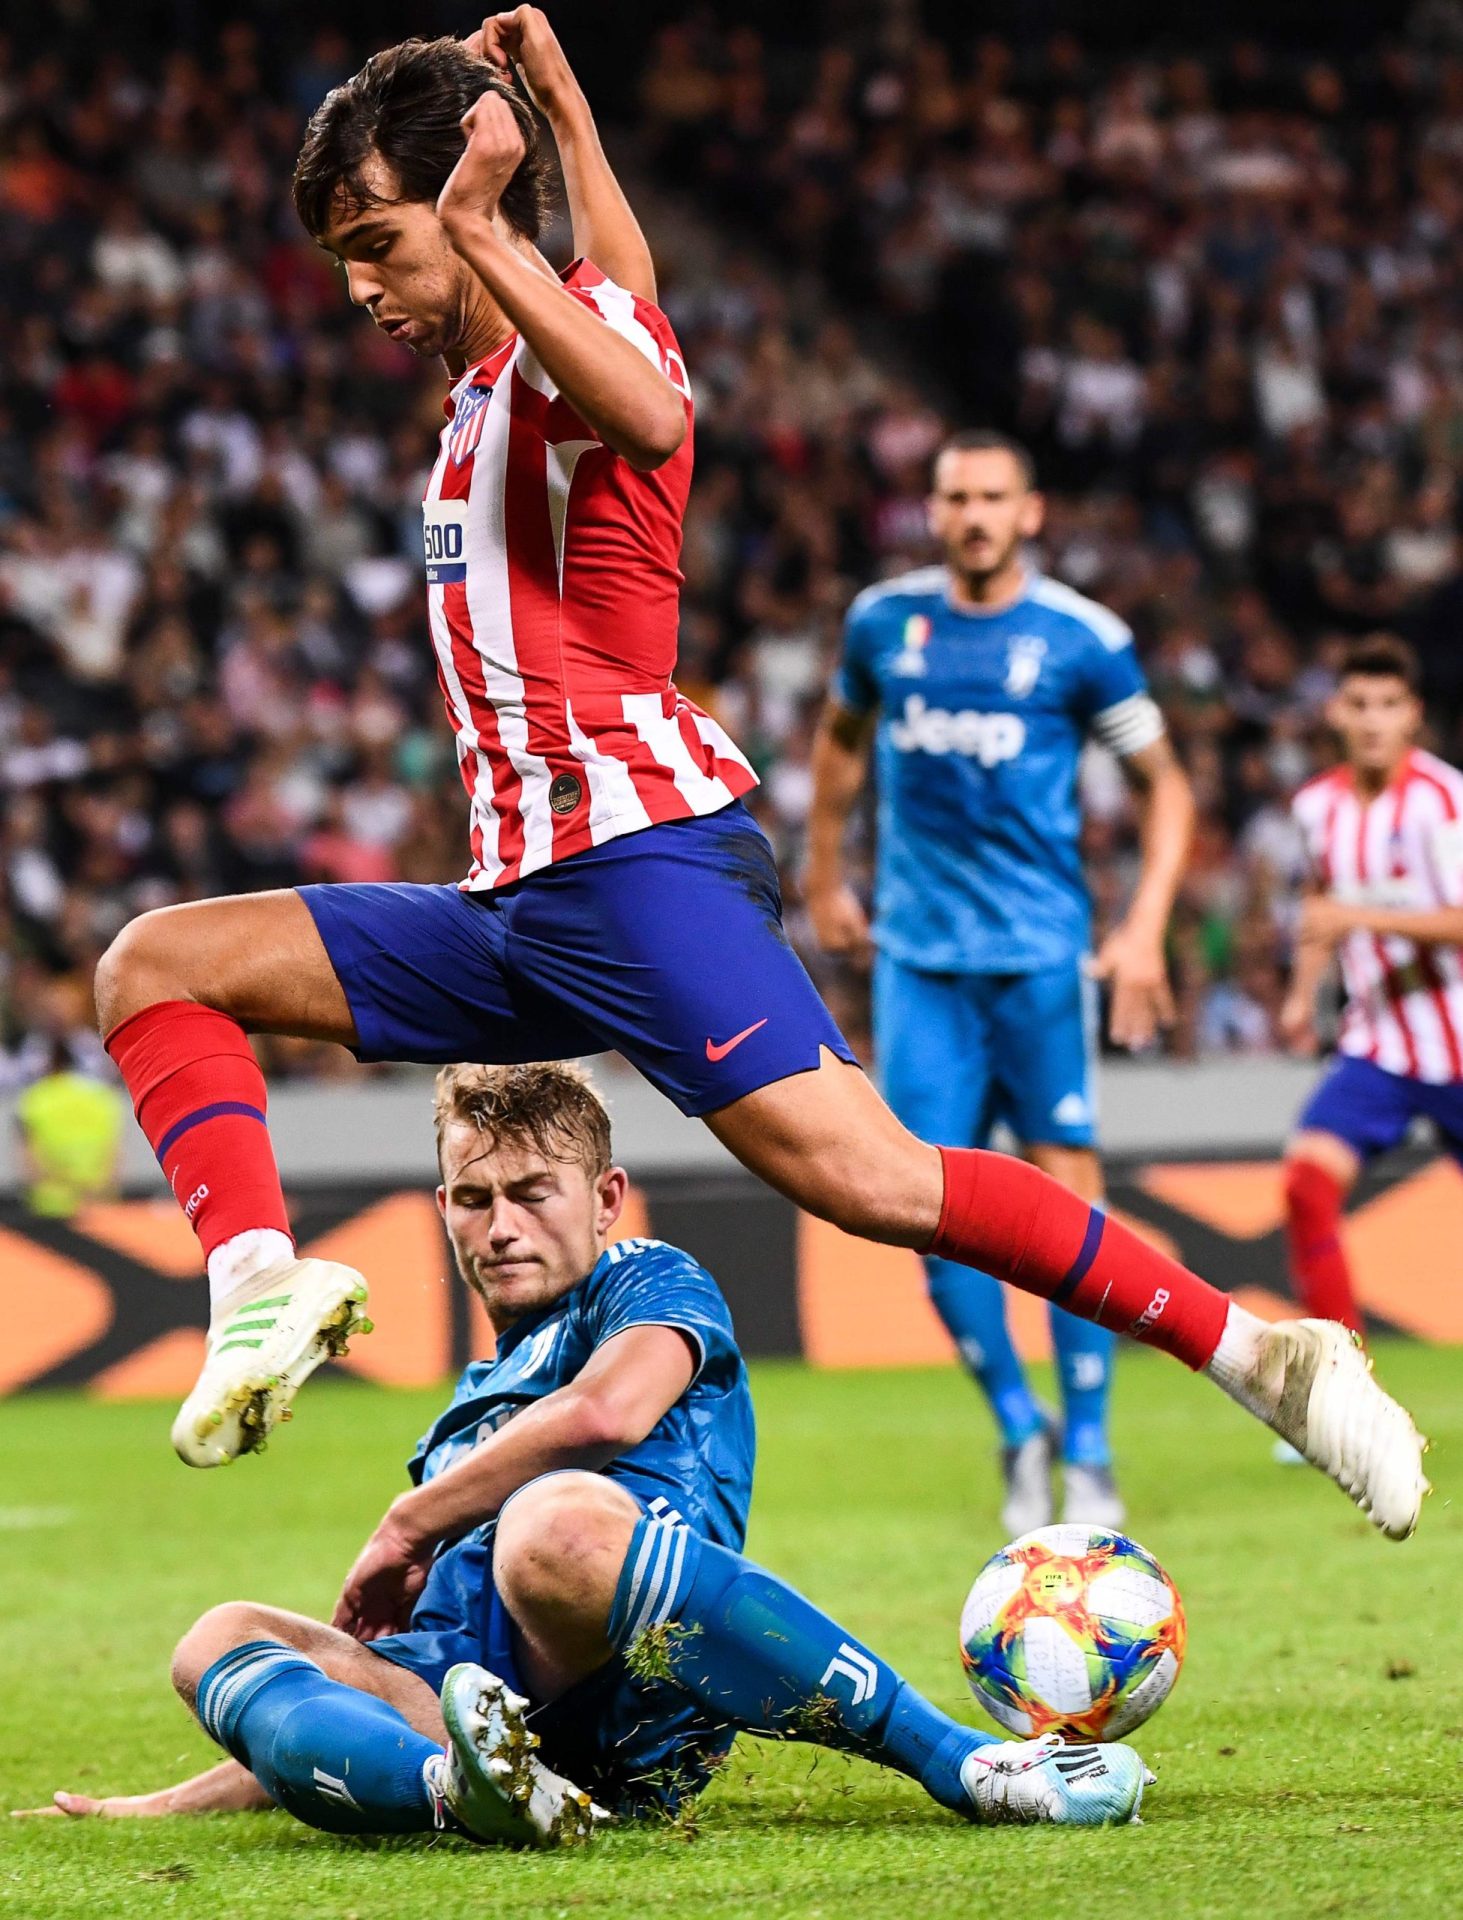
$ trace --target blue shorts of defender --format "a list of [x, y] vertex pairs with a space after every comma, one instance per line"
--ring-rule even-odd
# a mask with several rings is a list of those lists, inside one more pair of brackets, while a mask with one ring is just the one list
[[501, 889], [471, 894], [449, 885], [335, 884], [300, 888], [353, 1014], [362, 1061], [510, 1064], [618, 1051], [689, 1116], [712, 1112], [769, 1083], [817, 1067], [822, 1046], [844, 1061], [855, 1059], [785, 936], [779, 883], [771, 847], [743, 804], [734, 802], [712, 815], [659, 825], [591, 848]]
[[413, 1611], [410, 1630], [369, 1642], [369, 1650], [417, 1675], [439, 1694], [449, 1668], [461, 1662], [479, 1663], [531, 1701], [526, 1723], [540, 1738], [539, 1757], [608, 1810], [625, 1817], [674, 1811], [683, 1801], [700, 1794], [732, 1746], [736, 1729], [714, 1721], [670, 1681], [634, 1679], [620, 1655], [549, 1703], [537, 1702], [518, 1670], [514, 1650], [516, 1630], [492, 1578], [492, 1529], [487, 1527], [439, 1555]]
[[1369, 1060], [1340, 1054], [1318, 1086], [1298, 1120], [1298, 1130], [1326, 1132], [1342, 1140], [1364, 1161], [1401, 1144], [1416, 1117], [1431, 1120], [1445, 1149], [1463, 1165], [1463, 1082], [1435, 1084], [1387, 1071]]
[[880, 952], [873, 973], [873, 1025], [882, 1089], [896, 1116], [921, 1138], [952, 1146], [985, 1146], [997, 1121], [1005, 1121], [1021, 1143], [1090, 1148], [1095, 1142], [1094, 1066], [1096, 1039], [1096, 995], [1079, 959], [1061, 967], [1020, 974], [951, 974], [923, 972]]

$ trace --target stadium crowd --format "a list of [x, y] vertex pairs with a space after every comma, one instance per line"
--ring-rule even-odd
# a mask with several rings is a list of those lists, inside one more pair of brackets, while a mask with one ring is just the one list
[[[729, 723], [765, 778], [756, 804], [783, 857], [793, 936], [809, 951], [795, 890], [813, 729], [849, 597], [866, 581], [927, 559], [922, 498], [930, 454], [950, 425], [994, 421], [1033, 445], [1051, 499], [1043, 564], [1128, 618], [1199, 793], [1202, 825], [1172, 942], [1182, 1015], [1167, 1044], [1181, 1055], [1272, 1046], [1300, 858], [1287, 796], [1327, 755], [1320, 711], [1343, 639], [1378, 627], [1406, 633], [1423, 653], [1437, 750], [1463, 754], [1463, 598], [1456, 476], [1463, 439], [1463, 59], [1394, 45], [1354, 69], [1235, 44], [1207, 57], [1095, 64], [1065, 39], [1019, 53], [992, 39], [956, 54], [929, 40], [896, 55], [786, 51], [698, 12], [648, 49], [631, 149], [658, 192], [653, 235], [698, 398], [698, 480], [687, 528], [680, 684]], [[360, 51], [327, 29], [289, 60], [237, 21], [202, 55], [0, 58], [0, 780], [0, 1079], [30, 1079], [66, 1033], [89, 1059], [89, 983], [96, 957], [127, 917], [160, 903], [308, 879], [453, 879], [463, 869], [465, 812], [422, 620], [419, 499], [440, 413], [441, 380], [366, 326], [293, 218], [287, 186], [303, 117]], [[1118, 770], [1094, 752], [1084, 769], [1092, 878], [1102, 919], [1113, 916], [1133, 872], [1132, 820]], [[863, 1036], [862, 983], [808, 955], [854, 1038]], [[339, 1071], [335, 1050], [270, 1042], [273, 1070]]]

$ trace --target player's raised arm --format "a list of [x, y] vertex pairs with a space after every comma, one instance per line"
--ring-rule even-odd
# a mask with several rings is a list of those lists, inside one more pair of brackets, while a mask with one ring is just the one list
[[664, 464], [680, 447], [688, 430], [685, 396], [639, 343], [614, 330], [544, 270], [540, 262], [514, 247], [494, 220], [499, 198], [525, 155], [524, 138], [507, 103], [495, 92], [486, 92], [462, 119], [465, 151], [438, 198], [437, 213], [452, 245], [521, 335], [565, 399], [600, 438], [638, 470], [650, 471]]
[[486, 17], [479, 31], [467, 39], [470, 48], [506, 71], [515, 69], [533, 102], [549, 122], [555, 137], [568, 200], [576, 253], [591, 259], [611, 280], [651, 302], [657, 295], [655, 270], [648, 243], [603, 150], [589, 103], [544, 12], [527, 5]]
[[543, 1474], [574, 1468], [597, 1471], [641, 1442], [689, 1386], [696, 1365], [686, 1337], [670, 1326], [633, 1325], [604, 1342], [572, 1381], [541, 1399], [483, 1440], [462, 1461], [395, 1499], [348, 1574], [332, 1623], [364, 1641], [401, 1628], [408, 1617], [437, 1549], [495, 1517], [509, 1496]]
[[1159, 1028], [1171, 1025], [1176, 1015], [1164, 955], [1165, 933], [1192, 841], [1195, 819], [1193, 791], [1167, 737], [1163, 736], [1120, 758], [1124, 773], [1137, 794], [1140, 823], [1141, 869], [1135, 896], [1121, 924], [1108, 935], [1093, 962], [1093, 976], [1111, 982], [1110, 1034], [1116, 1044], [1136, 1049], [1152, 1042]]
[[812, 751], [813, 790], [808, 821], [808, 851], [803, 888], [816, 935], [823, 950], [867, 963], [872, 953], [869, 922], [862, 904], [845, 877], [843, 849], [848, 820], [867, 777], [874, 716], [847, 708], [835, 697], [828, 702], [819, 720]]

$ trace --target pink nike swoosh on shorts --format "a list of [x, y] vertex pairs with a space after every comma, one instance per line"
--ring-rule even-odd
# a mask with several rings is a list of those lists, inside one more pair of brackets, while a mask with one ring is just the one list
[[708, 1036], [706, 1040], [705, 1047], [707, 1060], [714, 1063], [720, 1061], [744, 1041], [767, 1024], [767, 1016], [741, 1031], [723, 1043], [716, 1043]]

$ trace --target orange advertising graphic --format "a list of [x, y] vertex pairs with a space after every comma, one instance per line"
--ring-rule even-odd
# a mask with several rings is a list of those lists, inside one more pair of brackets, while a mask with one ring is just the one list
[[[206, 1300], [196, 1242], [180, 1213], [166, 1201], [147, 1199], [98, 1205], [71, 1222], [33, 1219], [15, 1204], [0, 1209], [0, 1395], [35, 1386], [85, 1386], [107, 1396], [178, 1396], [191, 1385], [200, 1360]], [[680, 1238], [723, 1279], [744, 1345], [753, 1353], [800, 1352], [815, 1365], [834, 1368], [949, 1364], [949, 1341], [927, 1300], [920, 1263], [912, 1252], [865, 1243], [802, 1215], [750, 1181], [715, 1201], [697, 1186], [667, 1178], [633, 1190], [619, 1232]], [[359, 1266], [370, 1279], [376, 1333], [354, 1346], [347, 1369], [384, 1384], [427, 1385], [491, 1349], [491, 1329], [452, 1275], [450, 1254], [430, 1192], [387, 1188], [298, 1194], [294, 1213], [302, 1249]], [[1112, 1174], [1113, 1213], [1269, 1318], [1291, 1311], [1285, 1271], [1279, 1170], [1272, 1161], [1135, 1165]], [[1376, 1325], [1430, 1341], [1463, 1343], [1463, 1299], [1453, 1256], [1463, 1222], [1463, 1184], [1451, 1164], [1410, 1162], [1399, 1179], [1365, 1184], [1344, 1228], [1360, 1299]], [[1044, 1304], [1013, 1292], [1010, 1301], [1014, 1338], [1027, 1358], [1050, 1353]]]

